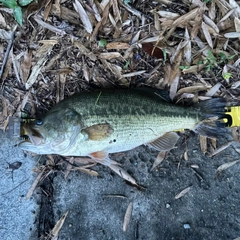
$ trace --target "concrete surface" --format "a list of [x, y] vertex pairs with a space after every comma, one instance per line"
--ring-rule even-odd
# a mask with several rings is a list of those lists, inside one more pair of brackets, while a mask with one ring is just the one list
[[[37, 239], [37, 230], [36, 226], [38, 215], [38, 210], [39, 208], [34, 198], [27, 200], [25, 197], [31, 185], [35, 178], [35, 174], [32, 171], [36, 164], [36, 160], [28, 155], [24, 155], [23, 151], [19, 149], [14, 145], [17, 143], [6, 138], [6, 134], [0, 131], [0, 203], [0, 240], [16, 240]], [[9, 168], [8, 170], [9, 164], [21, 162], [21, 166], [12, 172]]]

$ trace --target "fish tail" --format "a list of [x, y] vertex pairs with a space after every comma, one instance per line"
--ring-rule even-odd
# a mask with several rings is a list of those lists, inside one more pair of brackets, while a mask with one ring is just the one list
[[215, 98], [201, 102], [197, 105], [200, 115], [200, 123], [195, 127], [194, 132], [196, 132], [201, 135], [211, 138], [216, 138], [220, 135], [226, 134], [228, 130], [229, 129], [225, 128], [231, 126], [231, 119], [227, 117], [226, 118], [226, 113], [229, 106], [231, 106], [235, 103], [231, 102], [229, 102], [224, 98]]

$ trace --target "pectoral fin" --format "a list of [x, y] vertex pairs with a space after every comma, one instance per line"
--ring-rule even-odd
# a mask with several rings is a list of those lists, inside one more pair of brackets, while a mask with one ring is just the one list
[[159, 151], [165, 151], [169, 150], [173, 148], [177, 142], [179, 138], [178, 134], [174, 132], [169, 132], [152, 142], [148, 144], [150, 146], [154, 148]]
[[86, 133], [88, 135], [88, 139], [93, 140], [103, 140], [109, 137], [114, 131], [114, 130], [111, 126], [111, 125], [107, 123], [102, 123], [104, 124], [96, 124], [82, 130], [82, 132]]

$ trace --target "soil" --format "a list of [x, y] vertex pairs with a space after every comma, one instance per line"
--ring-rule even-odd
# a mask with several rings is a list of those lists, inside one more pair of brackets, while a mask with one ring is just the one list
[[[99, 165], [93, 168], [100, 173], [101, 177], [95, 177], [79, 172], [71, 172], [66, 181], [62, 173], [58, 172], [53, 179], [53, 188], [52, 205], [40, 212], [40, 215], [53, 210], [54, 214], [47, 220], [52, 221], [53, 216], [55, 223], [65, 212], [69, 211], [67, 217], [59, 235], [60, 240], [90, 239], [117, 239], [128, 240], [139, 239], [143, 240], [148, 239], [156, 240], [185, 239], [197, 240], [202, 239], [234, 239], [240, 236], [239, 188], [240, 180], [239, 172], [240, 167], [239, 163], [224, 171], [217, 177], [216, 170], [221, 164], [240, 159], [239, 155], [234, 149], [230, 147], [216, 156], [211, 158], [204, 155], [200, 150], [198, 136], [191, 136], [185, 144], [169, 152], [165, 160], [154, 170], [150, 172], [154, 160], [158, 152], [142, 146], [126, 153], [112, 154], [111, 158], [121, 163], [124, 169], [132, 175], [144, 189], [140, 190], [124, 182], [121, 178], [106, 167]], [[125, 233], [122, 229], [124, 217], [128, 204], [133, 201], [132, 217]], [[191, 187], [189, 191], [178, 199], [174, 197], [187, 187]], [[183, 154], [187, 149], [188, 160], [183, 159]], [[187, 138], [182, 138], [183, 144]], [[221, 143], [228, 140], [223, 138]]]

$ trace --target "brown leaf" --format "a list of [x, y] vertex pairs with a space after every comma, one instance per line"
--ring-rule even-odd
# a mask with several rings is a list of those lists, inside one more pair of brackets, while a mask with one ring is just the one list
[[111, 169], [121, 177], [126, 180], [133, 184], [134, 185], [138, 185], [135, 179], [122, 168], [120, 166], [116, 165], [110, 165], [109, 168]]
[[29, 75], [30, 74], [30, 70], [32, 65], [32, 50], [27, 50], [24, 55], [24, 59], [21, 65], [22, 75], [24, 83], [26, 83]]
[[66, 180], [73, 166], [74, 161], [74, 157], [71, 157], [68, 161], [68, 162], [64, 175], [64, 179]]
[[124, 218], [123, 226], [123, 230], [124, 232], [126, 231], [128, 226], [130, 222], [131, 217], [133, 208], [133, 202], [130, 202], [130, 203], [127, 208]]
[[92, 24], [90, 21], [89, 17], [86, 12], [81, 3], [77, 0], [75, 0], [75, 3], [74, 1], [73, 5], [75, 9], [77, 13], [78, 12], [80, 18], [83, 24], [85, 29], [88, 33], [92, 33], [93, 29]]
[[107, 51], [108, 50], [115, 49], [119, 50], [123, 49], [127, 49], [131, 46], [127, 43], [121, 42], [110, 42], [112, 43], [108, 43], [106, 46]]
[[213, 44], [212, 39], [207, 26], [203, 21], [202, 24], [202, 28], [206, 41], [207, 39], [208, 45], [212, 48], [213, 48]]
[[240, 162], [240, 160], [237, 160], [230, 162], [222, 164], [222, 165], [217, 168], [217, 175], [218, 177], [220, 173], [221, 175], [221, 172], [229, 168], [239, 162]]
[[64, 223], [69, 211], [68, 211], [59, 219], [54, 227], [51, 232], [52, 237], [51, 240], [57, 240], [58, 238], [59, 231], [60, 231]]
[[48, 0], [48, 1], [45, 6], [44, 11], [44, 17], [43, 15], [44, 21], [46, 21], [50, 13], [52, 7], [53, 1], [52, 0]]
[[[163, 50], [156, 46], [152, 43], [148, 42], [150, 43], [143, 43], [142, 46], [143, 51], [144, 51], [149, 55], [160, 59], [164, 59], [164, 54]], [[169, 60], [169, 56], [167, 54], [166, 56], [167, 60]]]
[[215, 150], [209, 155], [210, 157], [214, 156], [218, 154], [230, 146], [235, 142], [233, 141], [229, 141], [231, 142], [226, 142], [228, 143], [224, 144], [220, 147]]
[[[84, 173], [88, 174], [92, 176], [98, 177], [99, 176], [98, 172], [95, 171], [91, 169], [87, 169], [87, 168], [83, 166], [84, 167], [76, 167], [72, 170], [79, 170]], [[97, 164], [93, 164], [90, 166], [94, 166]], [[88, 167], [90, 167], [89, 165]]]
[[168, 152], [169, 151], [162, 151], [160, 152], [159, 152], [158, 156], [156, 158], [150, 171], [151, 171], [155, 168], [160, 164], [161, 164], [161, 163], [165, 158]]
[[31, 186], [26, 196], [27, 201], [32, 195], [40, 180], [44, 172], [45, 168], [42, 169], [42, 170], [38, 175]]
[[200, 146], [201, 150], [203, 153], [204, 155], [207, 151], [207, 137], [200, 135], [199, 136]]

